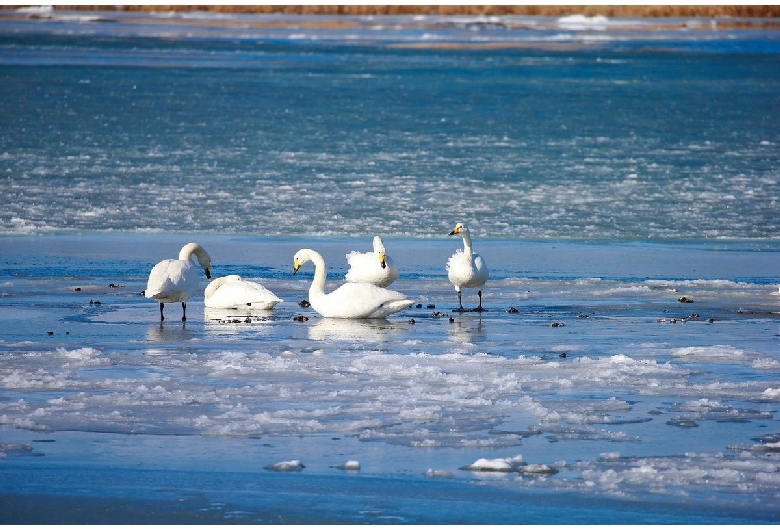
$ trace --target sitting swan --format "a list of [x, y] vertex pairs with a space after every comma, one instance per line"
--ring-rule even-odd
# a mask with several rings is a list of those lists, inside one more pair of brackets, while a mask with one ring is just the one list
[[216, 279], [209, 283], [204, 292], [205, 300], [205, 306], [209, 308], [226, 309], [235, 309], [251, 307], [253, 309], [270, 310], [282, 300], [265, 287], [257, 283], [245, 280], [237, 275], [229, 275]]
[[398, 276], [398, 269], [394, 262], [387, 254], [381, 238], [376, 235], [373, 240], [373, 252], [362, 253], [357, 251], [350, 252], [346, 256], [350, 268], [345, 277], [346, 281], [352, 283], [370, 283], [382, 287], [386, 287], [395, 281]]
[[453, 284], [458, 295], [459, 305], [458, 311], [467, 311], [463, 308], [461, 291], [462, 287], [473, 288], [478, 288], [479, 305], [474, 311], [483, 311], [482, 302], [482, 288], [489, 276], [488, 270], [484, 259], [478, 254], [473, 253], [469, 229], [462, 223], [457, 223], [449, 235], [461, 234], [465, 248], [456, 251], [449, 259], [446, 266], [449, 280]]
[[324, 317], [339, 318], [367, 319], [371, 318], [378, 319], [408, 308], [414, 302], [399, 292], [393, 291], [367, 283], [346, 283], [330, 293], [325, 293], [326, 271], [326, 264], [321, 255], [312, 249], [301, 249], [294, 255], [294, 275], [302, 265], [311, 261], [315, 267], [314, 277], [309, 292], [309, 301], [312, 308]]
[[186, 303], [197, 290], [199, 281], [197, 269], [191, 258], [194, 253], [207, 278], [211, 277], [210, 270], [211, 258], [202, 246], [196, 243], [189, 243], [181, 249], [178, 259], [166, 259], [156, 264], [150, 272], [144, 296], [158, 300], [160, 309], [160, 321], [164, 320], [163, 311], [164, 303], [181, 302], [183, 314], [182, 321], [186, 321]]

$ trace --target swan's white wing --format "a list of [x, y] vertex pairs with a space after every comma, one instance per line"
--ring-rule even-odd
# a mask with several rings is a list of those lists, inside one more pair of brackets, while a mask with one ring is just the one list
[[349, 269], [345, 276], [346, 281], [356, 283], [364, 282], [373, 283], [365, 278], [375, 275], [375, 267], [381, 269], [381, 266], [377, 256], [373, 252], [365, 253], [354, 251], [347, 254], [346, 257], [349, 267]]
[[382, 267], [377, 255], [374, 253], [361, 253], [353, 251], [347, 255], [347, 259], [350, 269], [345, 276], [346, 282], [357, 283], [370, 283], [382, 287], [386, 287], [395, 281], [398, 276], [398, 269], [391, 257], [385, 256], [386, 267]]
[[485, 261], [480, 254], [474, 254], [474, 265], [475, 269], [474, 282], [480, 286], [484, 284], [487, 280], [489, 276], [489, 272]]
[[344, 318], [382, 318], [409, 307], [414, 302], [400, 292], [389, 290], [367, 283], [346, 283], [331, 293], [321, 296], [311, 298], [312, 307], [319, 313], [325, 317]]
[[366, 252], [366, 253], [355, 251], [347, 253], [346, 257], [348, 264], [352, 267], [357, 267], [361, 268], [364, 267], [371, 262], [375, 261], [379, 263], [377, 256], [372, 252]]
[[245, 308], [250, 307], [256, 309], [271, 309], [282, 300], [265, 287], [255, 282], [244, 280], [237, 276], [229, 278], [215, 289], [213, 293], [206, 297], [205, 303], [206, 307], [217, 308]]
[[448, 279], [457, 287], [481, 287], [488, 280], [488, 270], [484, 260], [479, 254], [473, 254], [473, 259], [469, 260], [467, 255], [463, 251], [459, 249], [448, 260], [447, 265]]
[[146, 298], [153, 298], [164, 303], [170, 303], [180, 301], [185, 302], [196, 292], [198, 285], [198, 271], [192, 262], [178, 259], [168, 259], [160, 262], [154, 266], [149, 276], [145, 293]]

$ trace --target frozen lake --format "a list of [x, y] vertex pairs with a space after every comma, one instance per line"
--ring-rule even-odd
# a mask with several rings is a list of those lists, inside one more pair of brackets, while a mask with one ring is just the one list
[[[778, 289], [772, 271], [779, 251], [734, 244], [594, 244], [484, 240], [474, 242], [492, 268], [483, 313], [456, 313], [457, 299], [442, 266], [458, 239], [384, 241], [402, 273], [393, 286], [419, 303], [383, 321], [326, 320], [297, 303], [306, 298], [311, 270], [292, 275], [292, 255], [304, 242], [247, 237], [135, 235], [124, 234], [3, 238], [2, 331], [0, 366], [4, 498], [22, 521], [31, 516], [30, 496], [66, 497], [78, 491], [76, 506], [109, 505], [107, 520], [121, 521], [129, 515], [111, 499], [161, 510], [174, 522], [181, 516], [172, 505], [186, 501], [200, 519], [251, 522], [550, 522], [564, 505], [571, 522], [771, 522], [778, 514]], [[198, 294], [188, 305], [188, 321], [183, 325], [177, 304], [166, 305], [167, 320], [161, 325], [156, 303], [139, 295], [153, 262], [196, 237], [214, 258], [213, 275], [238, 273], [261, 282], [284, 300], [272, 312], [209, 311]], [[364, 248], [370, 241], [345, 239], [307, 241], [331, 261], [329, 289], [344, 277], [347, 250]], [[322, 512], [289, 510], [290, 497], [297, 506], [322, 505]], [[537, 511], [518, 513], [515, 503], [533, 502]], [[465, 306], [476, 305], [475, 292], [464, 289]], [[453, 512], [451, 502], [467, 502], [469, 507]], [[74, 507], [73, 522], [89, 517]]]

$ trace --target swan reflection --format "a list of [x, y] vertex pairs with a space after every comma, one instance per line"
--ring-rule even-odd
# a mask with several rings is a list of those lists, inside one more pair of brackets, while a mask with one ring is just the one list
[[220, 324], [246, 322], [262, 322], [270, 320], [273, 314], [273, 310], [255, 309], [248, 307], [239, 309], [229, 308], [216, 308], [204, 307], [204, 320], [207, 325], [212, 324]]
[[449, 331], [450, 336], [452, 340], [463, 343], [474, 343], [476, 340], [485, 338], [485, 333], [481, 316], [477, 319], [460, 317], [455, 316], [452, 326]]
[[[149, 327], [146, 334], [146, 341], [157, 343], [173, 343], [175, 344], [191, 340], [196, 336], [182, 323], [168, 325], [161, 322]], [[150, 348], [146, 350], [146, 354], [158, 354], [167, 353], [169, 350], [158, 348]]]
[[380, 342], [386, 341], [394, 334], [403, 331], [403, 327], [396, 323], [392, 323], [385, 319], [362, 319], [358, 320], [350, 319], [325, 318], [308, 329], [310, 340], [327, 341], [358, 341], [363, 342], [367, 341]]

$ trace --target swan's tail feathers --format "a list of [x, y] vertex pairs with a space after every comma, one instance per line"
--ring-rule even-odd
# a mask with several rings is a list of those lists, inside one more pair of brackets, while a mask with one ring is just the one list
[[403, 305], [403, 309], [405, 309], [411, 306], [415, 303], [414, 300], [405, 300]]
[[383, 305], [389, 309], [392, 309], [392, 313], [401, 311], [411, 306], [414, 302], [413, 300], [405, 299], [403, 300], [399, 300], [388, 302]]
[[181, 301], [184, 296], [184, 292], [180, 290], [175, 290], [147, 289], [145, 292], [145, 297], [147, 298], [154, 299], [160, 302], [167, 303], [171, 303]]
[[258, 302], [253, 302], [247, 303], [247, 306], [252, 309], [265, 310], [270, 310], [274, 308], [278, 303], [283, 300], [279, 299], [277, 300]]
[[149, 287], [147, 287], [144, 291], [144, 293], [143, 293], [145, 297], [151, 299], [155, 299], [155, 295], [159, 294], [159, 291], [153, 289], [149, 289]]

